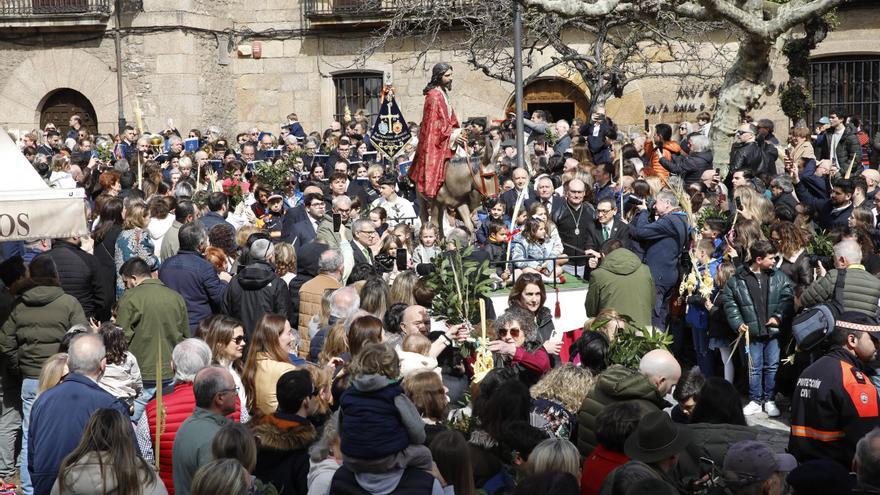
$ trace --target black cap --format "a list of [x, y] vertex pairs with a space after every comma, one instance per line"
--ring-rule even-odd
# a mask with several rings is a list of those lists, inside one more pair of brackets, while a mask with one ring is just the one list
[[840, 329], [857, 330], [866, 332], [875, 338], [880, 339], [880, 326], [876, 317], [861, 312], [853, 311], [847, 311], [840, 315], [835, 322], [835, 327]]

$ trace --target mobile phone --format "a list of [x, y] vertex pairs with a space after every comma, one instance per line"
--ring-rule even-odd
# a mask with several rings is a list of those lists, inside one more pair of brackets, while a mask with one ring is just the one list
[[407, 249], [398, 248], [396, 251], [396, 266], [399, 271], [403, 271], [407, 269]]
[[736, 197], [735, 200], [736, 208], [741, 211], [743, 208], [742, 204], [741, 199], [740, 197]]
[[644, 119], [644, 128], [645, 132], [648, 132], [650, 130], [650, 126], [649, 119]]
[[333, 216], [333, 232], [339, 232], [341, 228], [341, 215], [337, 213], [335, 213], [331, 216]]

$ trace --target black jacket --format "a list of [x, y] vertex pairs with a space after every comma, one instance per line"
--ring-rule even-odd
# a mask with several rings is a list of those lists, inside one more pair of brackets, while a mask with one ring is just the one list
[[774, 175], [776, 172], [775, 163], [778, 157], [778, 151], [775, 146], [767, 142], [756, 141], [749, 143], [737, 143], [734, 147], [731, 153], [730, 168], [731, 173], [741, 168], [749, 168], [756, 176], [767, 174]]
[[274, 271], [268, 263], [261, 261], [256, 261], [244, 267], [230, 282], [225, 296], [224, 305], [225, 313], [242, 321], [249, 341], [258, 320], [266, 313], [276, 313], [289, 320], [290, 297], [288, 286]]
[[316, 429], [304, 419], [297, 416], [277, 412], [254, 421], [252, 428], [254, 434], [258, 441], [257, 463], [253, 473], [259, 479], [276, 487], [280, 495], [304, 495], [308, 493], [307, 480], [309, 469], [308, 447], [316, 440]]
[[593, 244], [597, 250], [606, 242], [612, 240], [620, 240], [623, 244], [624, 247], [628, 247], [630, 243], [629, 225], [617, 218], [612, 221], [610, 234], [607, 240], [603, 238], [603, 227], [597, 220], [594, 229], [594, 239]]
[[820, 159], [835, 159], [840, 170], [840, 176], [843, 176], [852, 162], [852, 175], [859, 175], [862, 171], [862, 150], [855, 129], [852, 125], [847, 124], [844, 129], [843, 133], [834, 150], [831, 149], [831, 143], [835, 130], [834, 128], [830, 128], [825, 131], [823, 135], [823, 139], [817, 139], [817, 157]]
[[76, 298], [80, 303], [87, 318], [97, 316], [106, 305], [105, 296], [114, 286], [105, 286], [108, 280], [100, 275], [101, 267], [96, 257], [84, 251], [75, 245], [63, 240], [54, 240], [52, 249], [41, 255], [49, 257], [55, 262], [63, 291]]
[[703, 172], [712, 168], [713, 160], [713, 155], [711, 151], [705, 151], [701, 152], [694, 152], [687, 156], [680, 154], [672, 156], [672, 160], [667, 160], [661, 153], [660, 164], [672, 174], [681, 176], [686, 186], [700, 182]]
[[97, 314], [96, 319], [100, 321], [109, 321], [111, 314], [111, 309], [116, 301], [116, 267], [114, 259], [117, 239], [121, 232], [122, 228], [118, 225], [112, 227], [101, 241], [95, 243], [93, 250], [99, 266], [99, 270], [98, 275], [101, 279], [100, 285], [104, 291], [102, 299], [104, 300], [104, 307]]

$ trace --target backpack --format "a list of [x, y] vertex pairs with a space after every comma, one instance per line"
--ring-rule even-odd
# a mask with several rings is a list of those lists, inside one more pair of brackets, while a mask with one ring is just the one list
[[792, 333], [800, 350], [809, 350], [820, 344], [833, 329], [837, 319], [843, 311], [843, 289], [846, 276], [846, 270], [839, 270], [834, 290], [834, 296], [831, 302], [819, 304], [812, 307], [803, 309], [799, 314], [794, 317], [792, 324]]

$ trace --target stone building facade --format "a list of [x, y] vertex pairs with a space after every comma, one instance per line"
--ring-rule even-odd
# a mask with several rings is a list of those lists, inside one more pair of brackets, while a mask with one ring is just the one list
[[[257, 0], [251, 3], [240, 0], [144, 0], [138, 5], [124, 1], [120, 10], [123, 111], [129, 124], [140, 122], [147, 131], [162, 130], [170, 117], [181, 131], [218, 124], [229, 137], [251, 126], [277, 131], [288, 113], [295, 111], [306, 129], [323, 129], [345, 109], [374, 108], [383, 78], [393, 81], [403, 113], [412, 121], [421, 118], [422, 91], [434, 62], [451, 61], [457, 73], [452, 101], [460, 117], [502, 118], [512, 101], [513, 85], [496, 81], [468, 68], [464, 60], [438, 46], [413, 70], [413, 41], [403, 39], [358, 66], [353, 61], [381, 15], [351, 14], [353, 4], [362, 10], [362, 0]], [[114, 0], [26, 0], [24, 7], [7, 8], [0, 5], [0, 126], [27, 131], [73, 111], [88, 112], [99, 133], [115, 132], [117, 125], [117, 62], [114, 41], [116, 20]], [[880, 107], [880, 11], [865, 1], [841, 12], [841, 24], [815, 52], [817, 60], [854, 60], [869, 69], [861, 72], [861, 94], [829, 94], [826, 99], [843, 101], [858, 98], [861, 105]], [[627, 129], [638, 130], [644, 122], [694, 120], [700, 109], [712, 110], [709, 94], [682, 95], [680, 80], [649, 80], [629, 84], [622, 98], [608, 102], [608, 114]], [[546, 105], [562, 116], [583, 115], [584, 88], [575, 76], [553, 69], [526, 90], [526, 100], [532, 109]], [[765, 97], [766, 106], [753, 113], [785, 122], [774, 94]], [[843, 68], [832, 76], [831, 86], [852, 75]], [[786, 80], [783, 65], [778, 63], [773, 77], [776, 83]], [[684, 105], [683, 111], [673, 111], [678, 102]], [[667, 106], [661, 117], [656, 110]]]

